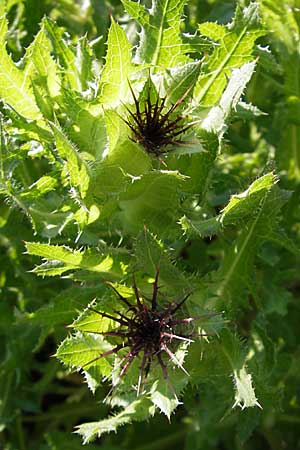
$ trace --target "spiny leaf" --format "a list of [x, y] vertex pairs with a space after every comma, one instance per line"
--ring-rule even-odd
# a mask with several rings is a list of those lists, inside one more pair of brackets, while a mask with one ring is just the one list
[[109, 331], [114, 325], [116, 323], [109, 319], [101, 317], [101, 314], [97, 314], [95, 311], [91, 311], [88, 307], [80, 315], [70, 326], [71, 327], [81, 332], [92, 332], [99, 333]]
[[151, 400], [156, 407], [163, 413], [167, 416], [170, 421], [171, 414], [177, 407], [180, 403], [178, 399], [174, 397], [174, 393], [170, 389], [168, 385], [165, 380], [158, 380], [153, 386], [153, 392], [151, 395]]
[[93, 422], [87, 423], [77, 426], [76, 432], [82, 436], [84, 444], [90, 442], [96, 438], [101, 436], [102, 434], [114, 431], [116, 432], [119, 427], [123, 425], [131, 423], [133, 421], [142, 421], [148, 419], [154, 413], [154, 409], [151, 402], [147, 398], [143, 397], [139, 397], [139, 398], [131, 403], [124, 409], [119, 413], [107, 419], [102, 420], [98, 422]]
[[227, 129], [226, 122], [231, 112], [236, 110], [237, 106], [244, 91], [253, 74], [255, 66], [255, 62], [248, 62], [238, 69], [233, 69], [227, 86], [220, 100], [219, 105], [212, 108], [201, 125], [205, 130], [214, 132], [216, 132], [221, 138]]
[[261, 406], [258, 401], [255, 394], [252, 384], [252, 379], [251, 375], [247, 373], [245, 365], [239, 370], [234, 372], [234, 382], [236, 391], [235, 394], [235, 402], [233, 408], [240, 405], [241, 409], [257, 406], [261, 409]]
[[10, 57], [7, 53], [5, 39], [7, 31], [7, 21], [4, 16], [0, 18], [0, 96], [5, 102], [13, 107], [20, 114], [29, 119], [41, 119], [41, 114], [36, 104], [34, 96], [32, 91], [30, 78], [27, 72], [18, 69]]
[[90, 250], [91, 249], [81, 250], [73, 250], [64, 246], [60, 246], [29, 242], [27, 242], [26, 247], [28, 254], [39, 256], [45, 258], [50, 261], [52, 261], [52, 264], [47, 264], [39, 266], [34, 269], [34, 272], [45, 277], [45, 275], [51, 276], [63, 273], [70, 270], [87, 270], [95, 272], [104, 273], [109, 272], [113, 265], [113, 258], [109, 255], [103, 255]]
[[21, 197], [24, 198], [38, 198], [51, 191], [54, 190], [57, 185], [58, 184], [56, 179], [55, 178], [51, 176], [45, 175], [40, 178], [34, 183], [30, 186], [29, 187], [27, 191], [21, 193]]
[[[97, 336], [93, 334], [84, 333], [84, 334], [77, 333], [76, 335], [68, 337], [62, 342], [58, 348], [55, 356], [63, 362], [70, 367], [80, 367], [85, 365], [98, 356], [102, 353], [112, 348], [104, 339], [102, 336]], [[98, 361], [105, 361], [105, 357], [103, 359]]]
[[263, 200], [277, 180], [275, 174], [271, 172], [264, 175], [253, 182], [246, 191], [240, 194], [232, 195], [229, 202], [221, 212], [219, 220], [223, 226], [236, 223], [241, 220], [242, 221], [251, 216], [256, 216], [257, 210], [262, 200]]
[[[79, 334], [66, 338], [59, 346], [55, 355], [60, 360], [69, 367], [74, 368], [79, 368], [84, 367], [84, 369], [90, 389], [94, 392], [99, 385], [102, 378], [110, 375], [112, 367], [107, 358], [101, 358], [94, 361], [101, 354], [112, 349], [112, 346], [100, 335], [84, 333], [84, 335]], [[94, 363], [89, 364], [92, 360]]]
[[51, 54], [52, 46], [50, 41], [46, 33], [45, 28], [44, 19], [42, 23], [42, 26], [31, 45], [27, 48], [25, 58], [25, 65], [26, 69], [34, 81], [35, 79], [40, 84], [41, 84], [46, 91], [46, 96], [48, 91], [52, 98], [58, 96], [60, 92], [60, 82], [58, 74], [58, 68]]
[[242, 9], [238, 5], [233, 23], [228, 26], [207, 23], [199, 25], [199, 29], [201, 33], [215, 41], [219, 44], [214, 50], [208, 61], [202, 65], [203, 72], [200, 76], [194, 91], [196, 101], [202, 105], [213, 105], [219, 100], [226, 85], [232, 69], [241, 67], [245, 63], [253, 59], [252, 53], [254, 45], [256, 39], [264, 34], [259, 24], [258, 7], [258, 3], [250, 3], [250, 5]]
[[205, 220], [201, 219], [197, 220], [198, 219], [191, 220], [187, 217], [183, 215], [179, 222], [181, 226], [184, 233], [188, 236], [198, 236], [201, 238], [210, 237], [215, 235], [219, 233], [221, 229], [221, 225], [219, 221], [218, 222], [218, 217], [213, 217]]
[[246, 350], [238, 337], [228, 330], [223, 330], [221, 337], [220, 346], [225, 356], [227, 362], [232, 370], [235, 388], [235, 402], [232, 407], [240, 406], [242, 409], [255, 406], [261, 407], [255, 395], [254, 389], [252, 385], [252, 379], [251, 375], [247, 373], [246, 366]]
[[196, 235], [203, 237], [215, 235], [223, 231], [227, 226], [242, 223], [250, 217], [256, 217], [259, 206], [276, 181], [275, 175], [271, 172], [256, 180], [251, 184], [247, 190], [239, 194], [232, 195], [229, 202], [218, 216], [207, 219], [191, 220], [185, 216], [181, 218], [180, 223], [184, 232], [191, 236]]
[[167, 93], [167, 101], [171, 103], [175, 103], [180, 99], [184, 97], [189, 99], [189, 95], [192, 95], [193, 87], [197, 80], [200, 72], [201, 66], [201, 62], [195, 61], [197, 62], [189, 62], [183, 65], [177, 66], [168, 70], [168, 76], [166, 77]]
[[161, 70], [188, 62], [189, 58], [184, 54], [185, 48], [180, 36], [180, 26], [185, 0], [153, 0], [151, 10], [149, 10], [138, 2], [134, 2], [131, 0], [122, 0], [122, 2], [130, 14], [139, 22], [142, 27], [142, 33], [139, 46], [137, 52], [137, 57], [140, 62], [149, 63], [153, 68]]
[[210, 188], [212, 181], [212, 172], [217, 157], [220, 151], [219, 139], [216, 133], [209, 132], [203, 129], [197, 129], [196, 136], [199, 140], [203, 148], [203, 151], [190, 157], [185, 158], [187, 167], [182, 170], [182, 173], [188, 177], [184, 185], [184, 189], [199, 196], [199, 204], [205, 201], [206, 196]]
[[131, 97], [128, 81], [133, 68], [131, 61], [131, 46], [123, 29], [112, 19], [112, 21], [108, 36], [106, 62], [101, 76], [99, 90], [99, 101], [104, 103], [106, 108], [118, 106], [121, 102], [125, 102]]
[[172, 261], [171, 255], [164, 246], [163, 243], [146, 228], [139, 234], [135, 244], [135, 251], [136, 263], [140, 271], [148, 273], [149, 275], [153, 277], [159, 267], [160, 271], [160, 278], [162, 285], [166, 284], [169, 289], [173, 290], [178, 294], [186, 289], [190, 289], [190, 284], [188, 280], [182, 272]]
[[[181, 403], [178, 398], [182, 395], [182, 392], [189, 382], [189, 376], [179, 368], [175, 360], [173, 361], [169, 361], [168, 366], [169, 383], [168, 384], [161, 374], [159, 378], [152, 385], [150, 398], [154, 405], [170, 420], [172, 414], [177, 407]], [[187, 351], [186, 345], [184, 344], [177, 349], [175, 353], [176, 360], [184, 367], [184, 361]]]
[[89, 90], [90, 84], [94, 79], [93, 66], [92, 68], [93, 60], [93, 54], [92, 49], [86, 37], [86, 35], [78, 40], [76, 51], [76, 58], [78, 74], [80, 79], [81, 86], [81, 90], [84, 91]]
[[122, 211], [120, 216], [126, 225], [132, 230], [136, 230], [145, 224], [155, 230], [163, 226], [167, 228], [172, 226], [176, 220], [176, 214], [178, 213], [179, 201], [179, 191], [182, 184], [186, 178], [176, 171], [153, 171], [146, 174], [133, 182], [121, 196], [120, 207]]
[[64, 89], [57, 101], [62, 109], [68, 117], [68, 123], [64, 127], [64, 131], [82, 152], [84, 152], [87, 158], [91, 161], [95, 161], [102, 159], [107, 142], [103, 111], [99, 111], [99, 108], [92, 102], [86, 100], [75, 92], [70, 90]]
[[78, 286], [67, 289], [63, 289], [60, 293], [53, 298], [51, 302], [41, 307], [34, 312], [30, 314], [29, 319], [40, 326], [42, 335], [41, 334], [40, 341], [41, 341], [54, 329], [70, 323], [78, 314], [78, 310], [79, 310], [90, 302], [92, 298], [94, 298], [101, 293], [102, 285], [96, 288], [86, 286], [83, 288]]
[[81, 84], [81, 81], [76, 64], [76, 59], [75, 54], [70, 47], [70, 45], [67, 45], [66, 40], [63, 34], [63, 30], [60, 28], [52, 21], [48, 18], [45, 18], [43, 22], [47, 35], [48, 35], [54, 49], [56, 55], [57, 55], [59, 62], [64, 69], [62, 73], [62, 78], [70, 88], [80, 92], [84, 90]]
[[[243, 294], [245, 288], [251, 289], [254, 285], [253, 272], [253, 265], [256, 252], [265, 241], [272, 239], [278, 234], [277, 217], [281, 207], [285, 203], [287, 199], [286, 193], [275, 186], [273, 186], [270, 190], [266, 190], [259, 204], [256, 214], [244, 227], [234, 244], [227, 251], [223, 262], [218, 273], [220, 284], [218, 288], [218, 294], [223, 305], [231, 301], [239, 303], [247, 300]], [[278, 242], [280, 242], [280, 233], [278, 236]]]
[[88, 166], [76, 148], [67, 138], [60, 128], [54, 124], [51, 124], [55, 139], [56, 143], [56, 148], [58, 152], [60, 157], [66, 161], [66, 167], [68, 174], [71, 187], [77, 188], [80, 193], [82, 199], [85, 198], [87, 191], [89, 187], [90, 178]]
[[[151, 167], [151, 160], [149, 156], [140, 146], [128, 139], [126, 131], [126, 138], [120, 134], [120, 139], [117, 141], [115, 147], [111, 138], [111, 136], [109, 139], [112, 146], [109, 150], [105, 164], [118, 166], [124, 173], [131, 177], [132, 180], [139, 179], [140, 176], [148, 172]], [[107, 123], [107, 130], [110, 136], [115, 132], [118, 133], [117, 124], [111, 124], [112, 115]]]

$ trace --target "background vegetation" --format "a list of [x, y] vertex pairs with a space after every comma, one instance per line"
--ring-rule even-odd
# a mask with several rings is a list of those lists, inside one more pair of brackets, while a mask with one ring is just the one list
[[[6, 450], [76, 450], [84, 445], [87, 450], [240, 449], [299, 449], [300, 397], [299, 308], [300, 174], [300, 2], [296, 0], [222, 1], [217, 0], [157, 1], [149, 16], [150, 1], [143, 3], [146, 9], [133, 1], [9, 0], [0, 2], [1, 193], [0, 218], [1, 272], [0, 332], [1, 340], [0, 391], [0, 446]], [[101, 376], [111, 374], [112, 360], [88, 366], [85, 375], [75, 369], [90, 361], [103, 347], [85, 328], [86, 318], [97, 331], [100, 319], [84, 308], [95, 298], [102, 312], [117, 300], [103, 280], [126, 286], [130, 297], [133, 271], [143, 292], [149, 293], [157, 265], [161, 266], [162, 298], [176, 298], [192, 289], [185, 314], [198, 315], [208, 311], [223, 311], [222, 317], [203, 325], [214, 335], [182, 349], [190, 376], [170, 367], [182, 405], [165, 386], [155, 370], [148, 392], [137, 398], [131, 387], [136, 380], [137, 366], [122, 382], [112, 404], [102, 402], [110, 387], [109, 380], [101, 384]], [[148, 155], [141, 146], [131, 141], [129, 129], [122, 119], [134, 104], [127, 80], [140, 93], [150, 70], [157, 90], [173, 103], [188, 91], [185, 105], [186, 123], [196, 121], [184, 144], [163, 157], [164, 163]], [[76, 320], [72, 330], [65, 328]]]

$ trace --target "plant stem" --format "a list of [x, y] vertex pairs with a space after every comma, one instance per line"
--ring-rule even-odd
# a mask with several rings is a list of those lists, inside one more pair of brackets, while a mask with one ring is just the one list
[[22, 414], [20, 410], [19, 409], [17, 413], [16, 424], [17, 433], [19, 444], [19, 449], [22, 450], [26, 450], [24, 435], [23, 427], [22, 422]]

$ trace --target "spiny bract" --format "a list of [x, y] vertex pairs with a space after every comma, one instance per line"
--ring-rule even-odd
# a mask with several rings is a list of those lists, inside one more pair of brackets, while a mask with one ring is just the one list
[[[180, 302], [170, 302], [163, 306], [158, 305], [158, 285], [159, 269], [157, 269], [153, 286], [152, 298], [148, 301], [141, 294], [136, 284], [135, 278], [133, 275], [133, 286], [135, 297], [135, 304], [132, 304], [116, 290], [112, 284], [107, 283], [114, 291], [122, 302], [128, 309], [126, 314], [116, 311], [117, 316], [113, 316], [107, 313], [88, 307], [93, 311], [103, 317], [111, 319], [117, 323], [118, 327], [110, 331], [98, 333], [108, 337], [115, 337], [120, 338], [121, 342], [116, 345], [111, 349], [101, 354], [93, 360], [86, 363], [83, 367], [87, 366], [100, 359], [112, 354], [118, 354], [123, 348], [129, 349], [119, 362], [120, 373], [113, 385], [112, 391], [125, 374], [132, 362], [141, 355], [141, 363], [139, 367], [139, 374], [137, 388], [137, 394], [140, 393], [142, 386], [144, 386], [152, 364], [155, 358], [160, 366], [163, 376], [176, 397], [175, 390], [171, 383], [169, 378], [166, 364], [163, 358], [164, 353], [176, 365], [187, 374], [185, 369], [175, 355], [174, 350], [169, 347], [177, 341], [181, 341], [189, 343], [193, 342], [193, 337], [206, 336], [208, 335], [195, 333], [191, 330], [187, 332], [186, 327], [194, 321], [203, 319], [214, 316], [219, 313], [210, 313], [197, 317], [182, 318], [178, 316], [178, 312], [190, 295], [190, 293], [186, 294]], [[184, 333], [180, 332], [183, 325], [186, 331]]]
[[174, 118], [174, 114], [179, 105], [183, 102], [190, 89], [175, 103], [167, 109], [165, 106], [167, 98], [166, 96], [162, 98], [156, 92], [156, 99], [153, 104], [151, 97], [150, 80], [149, 78], [148, 87], [147, 98], [139, 102], [129, 82], [129, 86], [134, 100], [135, 110], [133, 113], [125, 104], [125, 106], [132, 120], [123, 119], [132, 132], [131, 139], [135, 142], [141, 144], [147, 153], [152, 154], [158, 157], [167, 151], [166, 147], [170, 145], [177, 145], [183, 142], [178, 138], [191, 127], [191, 124], [185, 125], [186, 118], [180, 114]]

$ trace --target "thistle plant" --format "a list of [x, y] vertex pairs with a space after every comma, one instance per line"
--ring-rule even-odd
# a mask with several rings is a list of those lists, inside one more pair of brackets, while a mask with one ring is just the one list
[[[299, 132], [298, 95], [299, 88], [293, 65], [300, 60], [296, 8], [278, 0], [272, 9], [267, 1], [238, 3], [216, 22], [209, 22], [197, 2], [162, 0], [150, 2], [122, 0], [122, 5], [113, 4], [110, 22], [95, 10], [101, 2], [85, 1], [86, 8], [66, 2], [66, 14], [51, 9], [52, 19], [46, 16], [25, 35], [24, 23], [29, 25], [28, 2], [0, 2], [0, 191], [3, 201], [0, 208], [0, 232], [1, 258], [0, 288], [5, 300], [0, 305], [0, 333], [3, 337], [4, 361], [0, 366], [1, 420], [5, 448], [22, 448], [36, 432], [31, 450], [78, 447], [123, 426], [124, 448], [172, 448], [174, 442], [187, 450], [241, 447], [254, 438], [255, 449], [274, 450], [279, 442], [294, 449], [298, 441], [279, 431], [290, 418], [297, 420], [299, 309], [297, 305], [299, 252], [299, 157], [296, 143]], [[206, 3], [213, 17], [220, 17], [220, 0]], [[112, 432], [101, 445], [112, 448], [121, 446]], [[151, 442], [156, 426], [166, 434], [166, 441]], [[81, 10], [93, 12], [85, 24]], [[88, 34], [81, 38], [75, 32], [78, 27]], [[273, 52], [261, 43], [270, 40]], [[99, 16], [101, 20], [103, 39], [99, 37]], [[74, 426], [79, 437], [69, 437]], [[280, 36], [284, 19], [286, 35]], [[147, 424], [151, 419], [151, 436]], [[270, 37], [265, 35], [274, 26]]]

